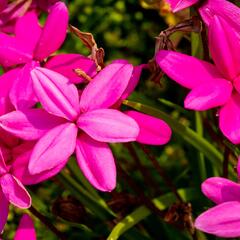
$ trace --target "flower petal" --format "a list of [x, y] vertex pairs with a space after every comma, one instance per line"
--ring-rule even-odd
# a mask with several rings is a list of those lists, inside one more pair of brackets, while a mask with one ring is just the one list
[[[218, 16], [214, 16], [209, 26], [209, 48], [213, 59], [218, 69], [223, 75], [227, 79], [232, 80], [239, 75], [240, 71], [240, 57], [238, 53], [240, 50], [240, 43], [239, 38], [236, 33], [232, 28], [225, 20]], [[218, 47], [220, 44], [221, 48]]]
[[51, 8], [50, 13], [48, 16], [45, 24], [37, 46], [34, 53], [35, 59], [40, 60], [42, 60], [47, 57], [52, 53], [56, 51], [62, 44], [66, 36], [68, 24], [69, 17], [68, 15], [68, 11], [66, 5], [62, 2], [56, 2]]
[[33, 90], [33, 86], [32, 79], [30, 73], [37, 65], [38, 67], [40, 63], [32, 61], [24, 65], [24, 67], [19, 72], [17, 77], [14, 82], [9, 95], [11, 101], [17, 110], [22, 110], [27, 109], [33, 106], [37, 101], [35, 94]]
[[202, 183], [202, 191], [204, 195], [217, 204], [218, 204], [229, 201], [239, 201], [240, 197], [240, 184], [238, 184], [234, 182], [224, 178], [218, 177], [211, 177], [213, 178], [209, 178]]
[[45, 110], [57, 116], [63, 117], [69, 120], [75, 120], [79, 112], [79, 97], [77, 89], [74, 85], [69, 82], [69, 80], [62, 75], [48, 69], [37, 67], [31, 73], [33, 81], [33, 87], [38, 98]]
[[7, 221], [9, 209], [9, 203], [5, 196], [4, 195], [1, 189], [0, 190], [0, 210], [1, 214], [0, 221], [0, 233], [2, 232], [5, 225]]
[[16, 23], [15, 30], [16, 39], [20, 45], [25, 51], [31, 55], [33, 55], [33, 52], [36, 46], [41, 34], [42, 29], [38, 22], [38, 16], [36, 11], [30, 11], [32, 12], [27, 12], [24, 16], [19, 18]]
[[114, 63], [109, 65], [99, 72], [96, 76], [86, 87], [81, 95], [80, 106], [81, 111], [84, 112], [90, 110], [101, 108], [107, 108], [111, 106], [119, 100], [127, 86], [132, 75], [133, 70], [133, 66], [131, 64], [121, 63]]
[[50, 69], [63, 75], [69, 79], [71, 83], [80, 83], [86, 81], [84, 80], [87, 80], [80, 76], [73, 70], [78, 69], [79, 69], [86, 73], [86, 74], [92, 78], [96, 75], [96, 66], [95, 62], [91, 59], [86, 57], [79, 54], [59, 54], [49, 59], [44, 67]]
[[14, 148], [12, 152], [14, 161], [12, 162], [11, 167], [11, 173], [16, 177], [25, 185], [30, 185], [39, 183], [48, 179], [56, 175], [65, 166], [65, 162], [62, 163], [52, 169], [42, 172], [41, 173], [32, 175], [29, 171], [28, 168], [29, 163], [33, 148], [34, 148], [35, 142], [25, 142], [15, 148]]
[[156, 60], [162, 70], [172, 79], [181, 85], [187, 88], [192, 89], [196, 87], [205, 82], [206, 83], [213, 81], [214, 78], [222, 78], [222, 77], [214, 65], [191, 56], [172, 51], [162, 50], [156, 54]]
[[224, 79], [215, 79], [215, 81], [201, 84], [201, 85], [195, 88], [189, 93], [185, 99], [184, 104], [185, 108], [194, 110], [201, 111], [207, 110], [225, 104], [229, 99], [231, 95], [233, 87], [232, 86], [231, 82], [228, 81]]
[[240, 11], [239, 7], [229, 1], [225, 0], [206, 0], [206, 2], [205, 0], [199, 9], [198, 9], [204, 21], [208, 26], [215, 15], [220, 16], [226, 20], [232, 27], [236, 28], [237, 32], [240, 32]]
[[14, 240], [23, 240], [21, 239], [28, 240], [35, 240], [37, 239], [36, 234], [34, 227], [34, 224], [31, 218], [28, 214], [24, 214], [21, 218], [19, 225], [14, 237]]
[[131, 118], [117, 110], [111, 109], [98, 109], [100, 110], [95, 110], [81, 114], [77, 122], [78, 127], [83, 130], [94, 139], [101, 142], [124, 142], [135, 141], [139, 133], [139, 128], [137, 123]]
[[29, 170], [30, 174], [34, 175], [35, 174], [39, 174], [45, 171], [64, 165], [68, 159], [74, 151], [76, 145], [76, 141], [77, 135], [78, 130], [75, 124], [71, 123], [65, 123], [54, 128], [48, 132], [38, 141], [33, 150], [29, 164]]
[[0, 183], [3, 193], [8, 201], [17, 207], [22, 208], [29, 208], [31, 205], [31, 198], [29, 194], [22, 184], [18, 179], [13, 176], [9, 174], [4, 174], [0, 179]]
[[104, 191], [111, 191], [115, 188], [116, 184], [116, 168], [113, 156], [111, 150], [106, 143], [99, 142], [94, 140], [85, 134], [81, 134], [77, 140], [76, 149], [77, 161], [81, 170], [85, 176], [92, 185], [99, 190]]
[[240, 217], [239, 213], [240, 209], [240, 202], [238, 201], [232, 201], [230, 202], [226, 202], [209, 209], [198, 217], [195, 222], [195, 227], [200, 230], [221, 237], [239, 237], [240, 235]]
[[230, 97], [230, 98], [226, 104], [220, 109], [219, 116], [219, 124], [220, 128], [223, 133], [232, 143], [236, 144], [240, 143], [240, 96], [237, 92]]
[[139, 82], [142, 71], [142, 70], [145, 66], [145, 64], [141, 64], [141, 65], [134, 67], [134, 68], [131, 79], [130, 78], [129, 83], [127, 87], [121, 97], [121, 100], [125, 100], [134, 90], [138, 83]]
[[14, 108], [11, 103], [9, 97], [9, 93], [13, 85], [15, 80], [17, 79], [18, 75], [21, 70], [20, 68], [16, 68], [7, 72], [0, 76], [0, 86], [1, 84], [0, 93], [0, 115], [2, 115], [6, 113], [14, 110]]
[[168, 0], [166, 1], [170, 4], [171, 8], [171, 9], [174, 13], [181, 10], [191, 6], [192, 5], [198, 2], [198, 0]]
[[22, 64], [27, 62], [31, 60], [32, 56], [28, 53], [25, 50], [17, 41], [15, 37], [10, 36], [6, 35], [8, 34], [0, 33], [0, 65], [7, 67], [13, 66], [18, 64]]
[[166, 144], [170, 140], [172, 132], [170, 127], [169, 127], [167, 123], [162, 120], [142, 113], [135, 111], [126, 111], [125, 113], [136, 121], [139, 126], [140, 131], [138, 137], [137, 136], [137, 141], [144, 144], [159, 145]]
[[27, 110], [21, 111], [16, 111], [0, 116], [0, 127], [1, 127], [5, 130], [23, 139], [28, 140], [34, 140], [38, 139], [44, 135], [48, 130], [60, 124], [65, 122], [65, 120], [61, 118], [56, 117], [48, 113], [42, 109], [31, 109]]

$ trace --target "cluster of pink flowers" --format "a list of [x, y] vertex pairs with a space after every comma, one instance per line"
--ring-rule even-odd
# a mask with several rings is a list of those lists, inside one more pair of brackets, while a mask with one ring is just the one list
[[[116, 170], [114, 158], [108, 143], [117, 143], [135, 141], [146, 144], [159, 145], [167, 143], [171, 136], [171, 130], [167, 124], [161, 120], [136, 111], [121, 111], [121, 102], [128, 97], [137, 85], [144, 65], [134, 67], [133, 65], [124, 60], [116, 60], [99, 71], [93, 59], [77, 54], [54, 54], [64, 42], [67, 32], [69, 18], [67, 6], [62, 1], [40, 1], [36, 0], [28, 1], [14, 1], [10, 3], [6, 1], [0, 1], [0, 64], [5, 72], [0, 77], [0, 213], [0, 232], [2, 232], [8, 216], [8, 209], [10, 203], [19, 208], [27, 208], [31, 206], [31, 197], [24, 186], [34, 184], [44, 181], [57, 174], [63, 169], [71, 155], [76, 154], [76, 159], [80, 169], [91, 184], [100, 191], [110, 191], [116, 187]], [[21, 226], [16, 235], [20, 236], [30, 234], [30, 239], [35, 239], [30, 220], [25, 216], [21, 221], [30, 226], [30, 233], [22, 232]], [[48, 15], [42, 27], [39, 22], [40, 11], [45, 11]], [[79, 69], [89, 77], [91, 82], [76, 74], [75, 69]]]
[[[240, 38], [240, 9], [235, 5], [225, 0], [208, 0], [204, 1], [192, 0], [168, 0], [173, 11], [175, 12], [195, 4], [195, 5], [208, 29], [208, 44], [210, 53], [213, 63], [201, 60], [197, 58], [173, 51], [161, 50], [156, 54], [156, 60], [162, 70], [172, 79], [184, 87], [190, 89], [190, 93], [187, 96], [184, 102], [185, 108], [198, 111], [202, 111], [218, 107], [219, 109], [219, 127], [222, 132], [233, 144], [240, 144]], [[213, 177], [205, 181], [202, 185], [202, 190], [205, 195], [217, 205], [203, 213], [196, 219], [195, 226], [198, 229], [222, 237], [240, 237], [240, 214], [240, 185], [227, 179], [217, 177]], [[238, 174], [240, 177], [240, 163], [238, 163]]]

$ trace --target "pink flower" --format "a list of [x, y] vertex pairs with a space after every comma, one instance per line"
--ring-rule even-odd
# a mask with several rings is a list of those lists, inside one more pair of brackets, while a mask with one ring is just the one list
[[0, 221], [0, 231], [1, 233], [6, 222], [8, 214], [9, 203], [11, 203], [17, 207], [22, 208], [26, 208], [30, 207], [31, 203], [31, 198], [27, 191], [21, 182], [15, 175], [11, 173], [11, 167], [7, 166], [5, 162], [5, 157], [6, 153], [4, 153], [3, 148], [4, 147], [1, 147], [0, 152], [0, 210], [1, 214]]
[[169, 3], [173, 12], [176, 12], [183, 9], [191, 6], [197, 3], [201, 4], [198, 9], [201, 16], [206, 24], [209, 25], [211, 20], [215, 15], [221, 17], [226, 21], [233, 27], [238, 31], [240, 31], [240, 8], [229, 1], [225, 0], [207, 0], [202, 3], [202, 5], [199, 0], [167, 0]]
[[[0, 117], [1, 126], [6, 130], [24, 139], [29, 140], [39, 139], [32, 152], [29, 167], [30, 173], [35, 175], [65, 165], [69, 157], [76, 151], [77, 159], [79, 166], [91, 184], [100, 190], [105, 191], [110, 191], [115, 187], [116, 181], [116, 172], [114, 160], [112, 153], [106, 142], [116, 143], [121, 142], [135, 141], [139, 132], [139, 128], [136, 122], [130, 117], [114, 109], [109, 109], [112, 105], [118, 101], [126, 88], [131, 77], [133, 69], [132, 65], [128, 64], [115, 63], [109, 65], [100, 72], [87, 86], [83, 91], [79, 103], [79, 96], [77, 88], [72, 84], [64, 76], [50, 70], [41, 68], [37, 68], [32, 71], [35, 92], [41, 104], [47, 112], [40, 109], [31, 109], [23, 111], [15, 111]], [[51, 114], [52, 118], [55, 118], [58, 125], [48, 130], [49, 126], [48, 115], [47, 111]]]
[[207, 110], [216, 107], [220, 107], [219, 116], [219, 122], [220, 128], [224, 135], [232, 142], [236, 144], [240, 142], [240, 94], [239, 96], [240, 86], [239, 78], [240, 70], [240, 58], [238, 53], [240, 50], [240, 43], [236, 33], [227, 22], [220, 17], [214, 16], [209, 27], [209, 46], [212, 58], [213, 58], [215, 65], [190, 56], [171, 51], [160, 51], [157, 55], [156, 60], [164, 72], [171, 78], [183, 86], [191, 90], [184, 102], [185, 108], [201, 111]]
[[3, 32], [9, 33], [13, 33], [14, 31], [14, 29], [17, 19], [22, 16], [26, 13], [31, 4], [31, 1], [22, 0], [14, 1], [8, 4], [8, 1], [6, 0], [1, 0], [0, 3], [0, 30]]
[[[161, 145], [166, 144], [170, 140], [172, 133], [171, 128], [163, 120], [135, 111], [132, 110], [123, 112], [132, 118], [138, 123], [139, 129], [140, 130], [137, 138], [136, 141], [142, 143], [142, 144], [157, 145]], [[113, 107], [119, 107], [122, 103], [123, 100], [127, 99], [134, 90], [139, 82], [141, 74], [143, 69], [146, 65], [145, 64], [141, 64], [141, 65], [134, 67], [134, 69], [132, 73], [132, 75], [126, 88], [119, 100]], [[128, 63], [128, 61], [124, 60], [115, 60], [114, 63]]]
[[35, 240], [37, 239], [36, 234], [34, 227], [34, 224], [31, 218], [28, 214], [24, 214], [21, 218], [19, 225], [14, 237], [14, 240]]
[[[220, 237], [240, 237], [240, 217], [239, 213], [240, 209], [240, 185], [227, 179], [219, 177], [212, 177], [203, 182], [202, 187], [202, 191], [204, 194], [206, 196], [215, 203], [218, 205], [211, 208], [203, 213], [196, 219], [195, 223], [195, 227], [200, 230], [209, 233], [216, 235]], [[240, 172], [240, 160], [238, 163], [238, 175]]]
[[200, 0], [168, 0], [166, 1], [170, 4], [171, 8], [171, 9], [174, 13], [180, 10], [184, 9], [193, 5], [197, 3]]

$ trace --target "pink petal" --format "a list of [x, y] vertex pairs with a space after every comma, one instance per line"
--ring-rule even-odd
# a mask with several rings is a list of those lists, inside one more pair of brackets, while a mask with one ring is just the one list
[[7, 173], [8, 172], [7, 167], [5, 161], [6, 161], [8, 156], [5, 155], [9, 155], [9, 153], [5, 147], [0, 145], [0, 176], [1, 176]]
[[127, 87], [121, 97], [121, 100], [125, 100], [134, 90], [138, 83], [139, 82], [142, 71], [142, 69], [143, 69], [145, 65], [143, 64], [140, 65], [135, 67], [134, 68], [132, 75], [132, 76]]
[[24, 214], [21, 219], [17, 230], [14, 237], [14, 240], [35, 240], [37, 239], [36, 234], [34, 227], [34, 224], [31, 218], [28, 214]]
[[170, 4], [171, 8], [171, 9], [174, 13], [183, 9], [189, 7], [194, 4], [198, 2], [198, 0], [168, 0], [166, 1]]
[[40, 60], [42, 60], [47, 57], [58, 49], [62, 44], [63, 43], [66, 36], [68, 24], [69, 17], [68, 15], [68, 11], [66, 5], [62, 2], [57, 2], [57, 3], [53, 5], [48, 16], [40, 37], [40, 39], [34, 53], [35, 59]]
[[31, 4], [32, 1], [20, 0], [18, 1], [13, 1], [7, 5], [7, 6], [0, 14], [0, 26], [1, 30], [6, 32], [13, 33], [15, 25], [16, 25], [16, 20], [20, 17], [24, 15], [29, 8]]
[[59, 1], [60, 0], [36, 0], [37, 4], [38, 7], [42, 10], [48, 12], [49, 8], [55, 3]]
[[1, 214], [0, 221], [0, 233], [2, 232], [5, 225], [7, 221], [9, 209], [9, 203], [8, 201], [2, 192], [1, 188], [0, 191], [0, 210]]
[[45, 65], [45, 67], [61, 74], [68, 78], [72, 83], [80, 83], [86, 81], [84, 80], [87, 80], [82, 77], [77, 75], [74, 70], [79, 69], [83, 71], [89, 76], [92, 78], [96, 75], [96, 66], [95, 62], [91, 59], [86, 57], [79, 54], [60, 54], [50, 58]]
[[29, 162], [35, 143], [36, 142], [26, 142], [22, 144], [13, 149], [13, 153], [12, 151], [14, 161], [12, 162], [11, 167], [11, 173], [16, 177], [25, 185], [30, 185], [39, 183], [48, 179], [56, 175], [65, 166], [65, 162], [62, 163], [64, 164], [60, 164], [52, 169], [39, 173], [40, 174], [31, 175], [28, 169]]
[[206, 0], [199, 9], [199, 11], [204, 21], [208, 26], [215, 15], [220, 16], [223, 18], [233, 27], [239, 32], [240, 30], [240, 11], [239, 7], [229, 1], [225, 0]]
[[139, 128], [137, 123], [131, 118], [117, 110], [111, 109], [98, 109], [100, 110], [95, 110], [81, 114], [77, 122], [78, 127], [83, 130], [94, 139], [101, 142], [124, 142], [135, 141], [139, 133]]
[[228, 81], [224, 79], [215, 79], [215, 81], [204, 83], [195, 88], [189, 93], [185, 99], [184, 104], [185, 108], [194, 110], [201, 111], [207, 110], [225, 104], [229, 99], [231, 95], [233, 87], [232, 86], [231, 82]]
[[159, 145], [166, 144], [170, 140], [172, 132], [170, 127], [169, 127], [167, 123], [162, 120], [142, 113], [135, 111], [126, 111], [125, 113], [136, 121], [139, 126], [140, 131], [138, 137], [137, 136], [137, 141], [144, 144]]
[[0, 65], [7, 67], [13, 66], [19, 64], [25, 63], [31, 60], [32, 56], [28, 53], [25, 50], [17, 41], [15, 37], [10, 36], [6, 35], [8, 34], [0, 33]]
[[32, 79], [30, 73], [35, 67], [39, 66], [39, 63], [33, 61], [28, 63], [18, 72], [18, 75], [14, 82], [14, 83], [11, 89], [10, 94], [9, 96], [12, 103], [15, 107], [18, 110], [22, 110], [27, 109], [35, 105], [37, 101], [35, 94], [33, 90], [33, 86]]
[[31, 205], [31, 198], [29, 194], [22, 184], [18, 179], [13, 176], [9, 174], [6, 174], [0, 177], [0, 183], [3, 193], [8, 201], [17, 207], [22, 208], [29, 208]]
[[223, 133], [232, 143], [236, 144], [240, 143], [240, 96], [238, 93], [234, 93], [225, 105], [220, 109], [219, 116], [219, 124], [220, 128]]
[[80, 107], [83, 112], [86, 111], [101, 108], [107, 108], [111, 106], [119, 100], [127, 86], [132, 75], [133, 70], [133, 66], [129, 64], [121, 63], [114, 63], [109, 65], [99, 72], [93, 80], [87, 85], [82, 94], [80, 102]]
[[48, 112], [53, 114], [57, 116], [63, 117], [69, 120], [75, 120], [78, 115], [79, 111], [79, 97], [77, 89], [74, 85], [69, 82], [69, 80], [62, 75], [51, 70], [37, 67], [31, 73], [33, 81], [33, 86], [36, 94], [39, 100], [43, 106]]
[[213, 234], [220, 237], [239, 237], [240, 235], [240, 214], [239, 216], [240, 208], [240, 202], [238, 201], [233, 201], [231, 202], [226, 202], [209, 209], [198, 217], [195, 222], [195, 227], [200, 230], [209, 233]]
[[211, 200], [217, 204], [218, 204], [229, 201], [238, 201], [240, 198], [240, 185], [227, 179], [219, 177], [211, 177], [213, 178], [209, 178], [202, 183], [202, 191], [204, 194], [206, 196]]
[[33, 11], [29, 12], [27, 12], [23, 17], [19, 18], [16, 24], [15, 29], [15, 33], [18, 43], [22, 46], [25, 51], [31, 55], [33, 55], [33, 52], [36, 46], [41, 34], [42, 29], [41, 28], [38, 22], [38, 17], [37, 12]]
[[[240, 50], [240, 42], [238, 37], [236, 33], [232, 28], [225, 20], [220, 17], [214, 16], [209, 26], [209, 46], [212, 57], [218, 69], [224, 76], [230, 80], [232, 80], [237, 77], [240, 72], [240, 56], [238, 53]], [[221, 48], [218, 47], [221, 46]]]
[[172, 51], [160, 50], [156, 56], [156, 60], [162, 70], [172, 79], [181, 85], [187, 88], [192, 89], [202, 84], [203, 83], [207, 83], [211, 81], [215, 78], [222, 78], [215, 66], [205, 61], [203, 61], [194, 57], [179, 53]]
[[[1, 0], [0, 3], [0, 12], [3, 11], [6, 6], [7, 6], [8, 2], [7, 0]], [[0, 230], [0, 232], [1, 232], [1, 231]]]
[[50, 170], [56, 167], [63, 166], [74, 151], [76, 144], [76, 139], [78, 130], [75, 124], [71, 123], [65, 123], [54, 128], [47, 133], [38, 141], [33, 150], [29, 164], [29, 170], [30, 174], [34, 175], [35, 174], [39, 174], [45, 171]]
[[10, 111], [14, 110], [14, 109], [11, 103], [8, 95], [9, 95], [10, 90], [12, 87], [14, 83], [14, 82], [17, 78], [20, 71], [20, 68], [16, 68], [7, 72], [0, 76], [0, 85], [2, 86], [0, 89], [0, 115], [2, 115]]
[[0, 116], [0, 127], [1, 127], [5, 130], [23, 139], [28, 140], [34, 140], [38, 139], [44, 135], [48, 130], [60, 124], [65, 122], [65, 120], [61, 118], [56, 117], [48, 113], [42, 109], [28, 109], [30, 110], [19, 111], [15, 111], [2, 116]]
[[112, 153], [110, 149], [106, 143], [102, 143], [94, 140], [85, 134], [81, 134], [77, 140], [76, 148], [77, 160], [80, 168], [85, 176], [92, 185], [99, 190], [104, 191], [111, 191], [115, 188], [116, 184], [116, 168], [114, 160]]
[[0, 143], [4, 144], [7, 147], [11, 148], [19, 144], [19, 138], [18, 138], [10, 133], [1, 128], [0, 129]]

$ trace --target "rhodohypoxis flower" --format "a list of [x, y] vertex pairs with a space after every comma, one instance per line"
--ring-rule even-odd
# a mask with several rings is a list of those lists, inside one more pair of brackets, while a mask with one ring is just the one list
[[14, 237], [14, 240], [35, 240], [37, 239], [35, 230], [34, 228], [34, 224], [31, 218], [28, 214], [24, 214], [21, 218], [20, 222]]
[[[159, 145], [166, 144], [170, 140], [172, 132], [170, 127], [169, 127], [167, 123], [160, 119], [135, 111], [131, 110], [132, 111], [125, 111], [124, 113], [131, 117], [138, 123], [139, 127], [140, 130], [138, 135], [136, 141], [145, 144], [155, 145]], [[133, 92], [139, 81], [142, 70], [146, 65], [145, 64], [141, 64], [141, 65], [134, 67], [134, 69], [132, 75], [126, 88], [117, 104], [114, 105], [117, 107], [121, 104], [123, 100], [127, 99], [132, 92]], [[124, 60], [116, 60], [115, 63], [128, 63], [128, 61]]]
[[[211, 208], [203, 213], [196, 219], [195, 223], [195, 227], [200, 230], [209, 233], [216, 235], [220, 237], [240, 237], [240, 217], [239, 213], [240, 209], [240, 185], [227, 179], [219, 177], [212, 177], [203, 182], [202, 187], [202, 191], [204, 194], [206, 196], [215, 203], [218, 205]], [[238, 162], [238, 175], [240, 172], [240, 166]]]
[[201, 4], [199, 0], [167, 0], [170, 4], [171, 8], [173, 12], [176, 12], [199, 2], [200, 6], [198, 10], [205, 23], [209, 26], [210, 22], [215, 15], [219, 16], [225, 19], [232, 27], [236, 28], [237, 31], [240, 31], [240, 11], [239, 7], [238, 7], [232, 3], [226, 0], [207, 0], [202, 3]]
[[200, 111], [209, 109], [220, 106], [219, 115], [219, 126], [224, 135], [232, 142], [236, 144], [240, 142], [240, 94], [240, 83], [239, 79], [240, 69], [240, 58], [238, 53], [240, 50], [240, 43], [236, 33], [226, 21], [220, 17], [214, 16], [209, 28], [209, 46], [212, 58], [213, 58], [215, 65], [190, 56], [171, 51], [165, 51], [163, 50], [158, 53], [156, 59], [159, 65], [166, 74], [181, 85], [192, 90], [190, 91], [184, 102], [185, 108]]
[[[5, 100], [9, 94], [11, 102], [15, 107], [17, 109], [29, 108], [35, 104], [37, 100], [34, 93], [32, 85], [32, 79], [30, 74], [31, 70], [43, 63], [43, 60], [58, 49], [64, 41], [67, 32], [68, 20], [68, 11], [64, 3], [59, 2], [50, 8], [50, 13], [47, 18], [43, 29], [38, 22], [37, 13], [34, 11], [29, 12], [24, 16], [18, 19], [15, 29], [15, 36], [10, 36], [6, 34], [0, 34], [0, 62], [3, 66], [8, 67], [18, 65], [15, 69], [9, 71], [0, 77], [6, 86], [6, 90], [4, 92]], [[84, 80], [75, 73], [73, 70], [79, 68], [91, 77], [96, 74], [96, 68], [95, 64], [92, 60], [77, 54], [61, 54], [51, 58], [49, 62], [44, 63], [45, 67], [52, 69], [65, 75], [73, 82], [80, 82]]]
[[68, 21], [68, 11], [64, 3], [58, 2], [51, 9], [51, 11], [46, 20], [46, 22], [43, 28], [39, 25], [37, 14], [33, 11], [18, 19], [15, 28], [15, 36], [10, 36], [3, 33], [0, 34], [0, 62], [2, 66], [7, 67], [19, 64], [25, 64], [24, 66], [11, 70], [6, 74], [11, 74], [11, 76], [14, 80], [13, 85], [10, 91], [10, 98], [12, 102], [17, 109], [32, 106], [36, 101], [33, 91], [30, 73], [34, 67], [39, 66], [39, 62], [43, 60], [59, 48], [65, 39]]
[[2, 149], [3, 149], [1, 146], [0, 151], [0, 210], [1, 214], [0, 221], [0, 232], [2, 231], [7, 219], [8, 213], [9, 203], [11, 203], [17, 207], [22, 208], [26, 208], [30, 207], [31, 203], [31, 198], [27, 191], [19, 179], [11, 173], [11, 166], [10, 168], [6, 165], [4, 155], [5, 155]]
[[109, 65], [100, 72], [86, 87], [83, 91], [79, 100], [79, 94], [77, 88], [66, 78], [62, 75], [47, 69], [37, 68], [32, 71], [35, 92], [44, 109], [58, 122], [58, 126], [54, 127], [43, 134], [49, 126], [48, 120], [46, 118], [47, 113], [40, 113], [39, 110], [44, 111], [40, 109], [31, 109], [23, 111], [15, 111], [0, 117], [1, 125], [4, 129], [26, 140], [31, 140], [40, 138], [34, 148], [30, 158], [29, 169], [31, 174], [38, 174], [65, 164], [72, 153], [76, 150], [77, 160], [80, 167], [87, 179], [97, 188], [104, 191], [110, 191], [115, 187], [116, 181], [116, 172], [114, 160], [112, 153], [106, 142], [122, 142], [135, 141], [139, 132], [139, 128], [136, 122], [130, 117], [115, 109], [108, 109], [117, 102], [125, 90], [132, 75], [133, 66], [129, 64], [114, 63]]

